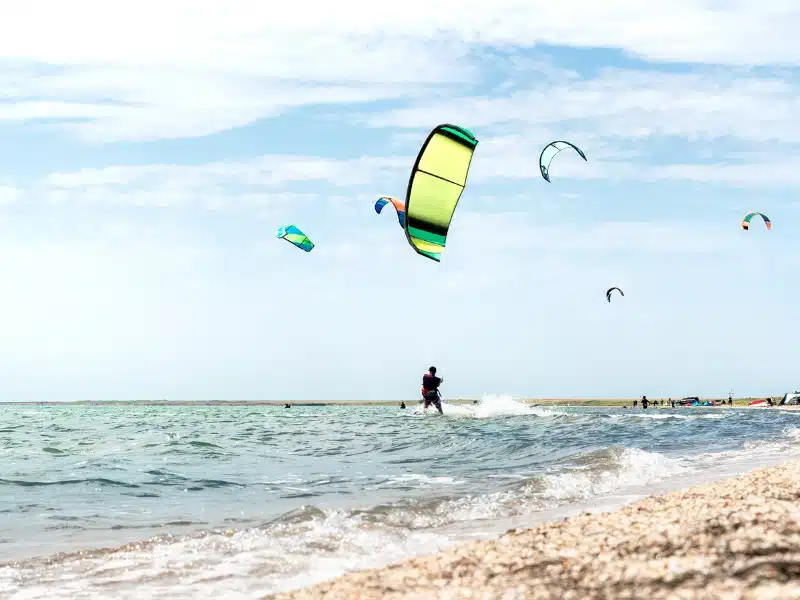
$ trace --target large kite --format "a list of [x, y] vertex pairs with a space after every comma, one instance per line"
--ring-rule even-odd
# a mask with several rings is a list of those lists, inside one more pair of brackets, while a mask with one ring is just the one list
[[478, 141], [470, 131], [456, 125], [442, 124], [433, 129], [422, 146], [411, 172], [405, 201], [406, 215], [405, 231], [408, 241], [417, 253], [439, 262], [454, 212], [465, 187], [472, 158]]

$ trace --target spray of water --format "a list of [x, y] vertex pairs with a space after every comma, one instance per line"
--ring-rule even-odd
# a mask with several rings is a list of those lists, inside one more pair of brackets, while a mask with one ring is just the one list
[[[554, 409], [533, 406], [524, 403], [508, 394], [486, 394], [476, 404], [468, 405], [453, 404], [446, 402], [442, 403], [444, 414], [449, 417], [486, 419], [503, 416], [550, 416], [555, 413]], [[425, 410], [419, 409], [415, 411], [414, 415], [438, 416], [438, 412], [433, 406]]]
[[[507, 394], [486, 394], [476, 404], [468, 405], [453, 404], [446, 402], [442, 403], [444, 414], [449, 417], [486, 419], [501, 416], [527, 415], [546, 416], [551, 414], [551, 410], [538, 407], [533, 407], [518, 400]], [[427, 409], [414, 412], [426, 415], [437, 415], [438, 411], [433, 407]]]
[[483, 396], [478, 405], [475, 405], [474, 416], [478, 418], [489, 418], [497, 416], [520, 415], [528, 415], [532, 414], [532, 409], [530, 405], [525, 404], [518, 400], [507, 394], [489, 394]]

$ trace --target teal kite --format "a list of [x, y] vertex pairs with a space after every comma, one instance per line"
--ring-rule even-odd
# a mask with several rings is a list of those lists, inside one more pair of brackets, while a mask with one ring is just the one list
[[310, 252], [314, 246], [313, 242], [298, 228], [292, 224], [284, 227], [279, 228], [275, 237], [284, 239], [306, 252]]
[[749, 230], [749, 226], [752, 218], [756, 216], [762, 217], [767, 229], [771, 230], [772, 225], [770, 219], [765, 215], [759, 212], [749, 212], [743, 219], [741, 225], [743, 230]]
[[584, 153], [581, 149], [569, 142], [565, 141], [553, 141], [544, 147], [540, 155], [539, 163], [541, 174], [546, 181], [550, 182], [549, 171], [549, 167], [554, 157], [563, 150], [567, 148], [573, 148], [586, 162], [587, 159]]

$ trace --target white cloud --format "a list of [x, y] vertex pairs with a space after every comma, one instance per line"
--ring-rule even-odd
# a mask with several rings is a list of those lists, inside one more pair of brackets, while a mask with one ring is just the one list
[[[402, 97], [412, 97], [422, 92], [412, 83], [404, 87], [388, 85], [308, 85], [262, 82], [240, 82], [217, 76], [201, 82], [195, 77], [178, 74], [168, 77], [169, 85], [155, 86], [152, 74], [143, 74], [139, 81], [129, 80], [140, 89], [128, 91], [112, 91], [92, 88], [95, 97], [110, 96], [120, 103], [113, 106], [98, 104], [82, 104], [47, 105], [46, 109], [35, 113], [29, 105], [11, 105], [7, 110], [18, 117], [22, 112], [30, 119], [44, 119], [65, 116], [82, 118], [84, 122], [61, 124], [60, 128], [71, 132], [88, 141], [100, 141], [121, 139], [139, 141], [213, 134], [250, 124], [258, 120], [276, 116], [289, 109], [306, 105], [355, 103]], [[0, 118], [8, 117], [7, 113], [0, 111]]]
[[[552, 186], [566, 179], [587, 180], [636, 181], [660, 182], [669, 181], [687, 181], [699, 183], [721, 184], [746, 188], [800, 188], [800, 160], [791, 154], [792, 148], [774, 147], [745, 154], [720, 152], [715, 161], [702, 163], [674, 162], [647, 154], [645, 149], [637, 146], [627, 147], [623, 144], [615, 145], [607, 141], [584, 144], [581, 138], [567, 135], [558, 137], [574, 142], [586, 153], [588, 161], [584, 161], [571, 149], [564, 150], [555, 157], [550, 168]], [[536, 180], [542, 178], [538, 167], [541, 150], [555, 135], [545, 136], [536, 139], [520, 136], [489, 138], [480, 141], [469, 175], [471, 184], [495, 182], [499, 179], [508, 180]]]
[[[395, 157], [368, 157], [340, 160], [313, 157], [269, 155], [242, 162], [223, 161], [196, 165], [154, 165], [87, 168], [78, 171], [53, 173], [27, 191], [32, 198], [45, 200], [55, 204], [74, 203], [113, 206], [164, 207], [178, 208], [199, 207], [214, 209], [241, 207], [277, 207], [325, 199], [335, 204], [348, 204], [353, 186], [370, 186], [408, 168], [409, 160]], [[292, 189], [293, 184], [318, 184], [314, 192]], [[375, 190], [375, 198], [387, 191]]]
[[[51, 173], [38, 182], [23, 188], [1, 188], [0, 201], [10, 202], [24, 198], [27, 204], [42, 202], [55, 205], [164, 208], [201, 208], [207, 210], [267, 210], [329, 205], [338, 209], [351, 205], [367, 205], [380, 195], [388, 194], [403, 197], [415, 155], [413, 151], [406, 155], [344, 159], [283, 155], [265, 155], [245, 161], [220, 161], [194, 165], [159, 164], [103, 167]], [[644, 181], [651, 182], [685, 181], [764, 189], [800, 187], [800, 160], [773, 151], [755, 152], [738, 156], [737, 162], [654, 164], [627, 161], [633, 152], [602, 145], [583, 147], [590, 159], [587, 163], [570, 150], [562, 151], [552, 164], [552, 185], [542, 181], [537, 164], [542, 143], [520, 136], [487, 138], [479, 145], [469, 178], [470, 186], [490, 186], [499, 180], [519, 186], [500, 195], [504, 200], [526, 198], [531, 185], [551, 185], [554, 189], [561, 181], [574, 180]], [[475, 197], [489, 202], [497, 193], [489, 192]]]
[[460, 212], [451, 234], [465, 241], [459, 244], [459, 252], [483, 254], [490, 249], [496, 251], [505, 250], [581, 251], [603, 252], [608, 251], [688, 253], [697, 253], [726, 251], [740, 246], [735, 222], [728, 230], [688, 223], [607, 221], [588, 225], [560, 224], [538, 224], [536, 213], [507, 213], [487, 214]]
[[[794, 41], [794, 32], [800, 29], [800, 13], [794, 0], [726, 3], [724, 12], [701, 0], [685, 0], [653, 5], [643, 12], [640, 1], [576, 2], [565, 5], [549, 0], [500, 0], [491, 4], [475, 0], [414, 1], [389, 4], [292, 2], [279, 9], [246, 1], [165, 2], [109, 3], [88, 0], [64, 3], [34, 0], [8, 10], [0, 23], [0, 54], [8, 61], [0, 120], [77, 119], [68, 129], [91, 140], [152, 139], [204, 135], [247, 124], [297, 106], [448, 94], [475, 80], [485, 46], [533, 47], [537, 43], [619, 48], [651, 59], [730, 64], [800, 64], [800, 48]], [[648, 98], [621, 87], [574, 95], [560, 112], [585, 112], [592, 103], [601, 115]], [[680, 124], [694, 120], [700, 132], [716, 132], [720, 126], [701, 105], [698, 115], [683, 115]], [[679, 93], [667, 99], [693, 112], [706, 88], [683, 99]], [[729, 105], [741, 101], [718, 92], [715, 102]], [[759, 135], [773, 135], [779, 128], [775, 124]], [[672, 127], [667, 120], [656, 127], [663, 132]], [[656, 126], [651, 123], [639, 132], [645, 135]]]
[[[98, 0], [77, 0], [67, 6], [53, 0], [32, 0], [9, 11], [0, 28], [0, 55], [54, 63], [71, 62], [154, 65], [166, 62], [187, 66], [207, 63], [211, 69], [230, 68], [229, 56], [237, 69], [259, 71], [281, 67], [262, 65], [258, 58], [280, 52], [290, 56], [302, 53], [307, 38], [325, 33], [338, 36], [407, 36], [412, 39], [448, 35], [463, 41], [526, 46], [542, 42], [590, 47], [618, 47], [655, 59], [751, 64], [800, 62], [800, 50], [792, 39], [800, 17], [800, 10], [792, 0], [777, 0], [767, 3], [745, 0], [727, 1], [723, 7], [707, 0], [682, 0], [650, 6], [646, 12], [636, 0], [613, 0], [600, 4], [584, 0], [562, 5], [544, 0], [503, 0], [490, 4], [477, 0], [410, 0], [401, 3], [377, 5], [348, 0], [333, 4], [299, 1], [284, 5], [280, 11], [244, 0], [207, 0], [199, 4], [185, 0], [166, 3], [150, 0], [113, 6]], [[305, 56], [324, 54], [320, 59], [340, 68], [329, 53], [336, 44], [311, 43]], [[52, 17], [42, 21], [43, 13]]]
[[340, 160], [306, 156], [265, 155], [251, 160], [239, 162], [225, 161], [206, 163], [199, 165], [163, 165], [121, 166], [98, 168], [87, 168], [74, 172], [54, 173], [46, 177], [44, 182], [55, 187], [70, 188], [110, 185], [139, 185], [158, 180], [170, 180], [199, 181], [206, 184], [222, 181], [234, 181], [244, 185], [267, 185], [272, 186], [301, 181], [323, 181], [331, 185], [349, 186], [368, 183], [385, 170], [406, 166], [403, 158], [366, 157]]
[[679, 136], [700, 140], [734, 137], [757, 142], [800, 142], [800, 125], [795, 117], [800, 110], [800, 87], [783, 79], [735, 75], [717, 72], [706, 74], [676, 74], [608, 69], [596, 78], [567, 81], [559, 84], [534, 85], [533, 89], [517, 92], [504, 97], [464, 97], [445, 102], [422, 102], [415, 107], [392, 110], [367, 119], [368, 125], [385, 127], [427, 127], [430, 123], [446, 121], [461, 123], [475, 131], [500, 124], [525, 125], [526, 137], [540, 133], [543, 139], [555, 129], [572, 131], [576, 134], [602, 138], [646, 139], [655, 136]]
[[[715, 70], [706, 74], [678, 74], [609, 69], [592, 79], [567, 78], [558, 82], [533, 83], [532, 87], [503, 96], [457, 97], [449, 100], [423, 101], [409, 107], [356, 117], [356, 121], [377, 127], [427, 129], [432, 123], [455, 122], [469, 127], [481, 141], [469, 176], [472, 184], [494, 179], [538, 179], [538, 157], [546, 142], [556, 139], [568, 139], [583, 149], [589, 158], [588, 164], [568, 150], [559, 154], [554, 163], [554, 178], [710, 182], [749, 187], [799, 186], [800, 164], [795, 157], [800, 146], [800, 86], [789, 79], [738, 75]], [[696, 156], [703, 161], [691, 165]]]
[[[365, 205], [384, 194], [403, 195], [407, 174], [414, 157], [368, 157], [340, 160], [315, 157], [268, 155], [244, 161], [222, 161], [193, 165], [162, 164], [140, 165], [121, 165], [52, 173], [23, 189], [6, 187], [8, 199], [24, 197], [29, 204], [71, 205], [119, 207], [231, 209], [236, 208], [269, 208], [328, 203], [334, 207], [358, 202]], [[392, 179], [403, 185], [394, 191], [386, 188]], [[313, 184], [313, 190], [300, 189], [295, 186]]]
[[795, 188], [800, 187], [800, 159], [766, 158], [762, 161], [739, 164], [678, 164], [641, 168], [633, 167], [636, 172], [635, 178], [649, 181], [676, 180], [692, 181], [700, 183], [737, 185], [743, 187], [754, 187], [758, 188], [771, 187]]

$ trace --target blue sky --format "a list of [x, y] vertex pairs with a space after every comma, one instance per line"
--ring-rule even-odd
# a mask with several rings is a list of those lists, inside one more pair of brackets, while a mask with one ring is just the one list
[[[417, 397], [421, 372], [435, 363], [445, 378], [445, 397], [503, 393], [530, 397], [779, 394], [800, 387], [798, 334], [800, 286], [800, 119], [800, 9], [795, 1], [674, 1], [641, 8], [641, 2], [473, 1], [292, 3], [279, 11], [244, 1], [174, 3], [28, 2], [0, 23], [0, 307], [0, 400], [136, 399], [396, 399]], [[391, 213], [375, 214], [371, 206], [379, 195], [404, 196], [410, 168], [430, 128], [447, 121], [471, 129], [480, 141], [440, 265], [413, 253]], [[566, 151], [553, 160], [550, 185], [541, 178], [536, 161], [545, 143], [567, 138], [587, 152], [588, 163]], [[318, 246], [308, 255], [275, 238], [275, 229], [290, 222], [302, 227]], [[751, 209], [769, 214], [775, 228], [740, 231], [740, 218]], [[603, 293], [615, 285], [627, 294], [608, 304]]]

